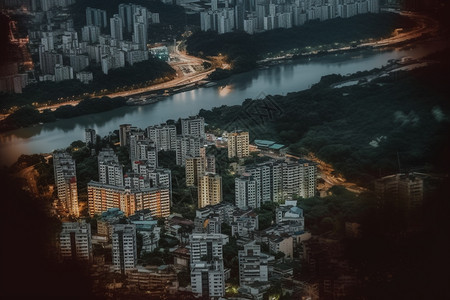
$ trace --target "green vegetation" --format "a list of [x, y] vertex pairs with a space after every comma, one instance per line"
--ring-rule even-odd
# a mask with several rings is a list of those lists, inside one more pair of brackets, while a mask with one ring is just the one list
[[258, 214], [259, 230], [263, 230], [268, 228], [272, 225], [275, 224], [275, 213], [276, 209], [278, 206], [278, 204], [274, 202], [264, 202], [266, 203], [262, 203], [261, 207], [254, 211]]
[[345, 222], [360, 222], [366, 215], [366, 213], [377, 205], [377, 201], [375, 197], [372, 193], [367, 193], [357, 194], [350, 192], [341, 186], [334, 186], [328, 191], [331, 195], [322, 198], [316, 197], [305, 199], [298, 199], [298, 206], [304, 210], [305, 222], [308, 231], [315, 235], [322, 235], [326, 234], [328, 237], [341, 238], [345, 236]]
[[[332, 88], [331, 85], [345, 79], [337, 75], [326, 76], [309, 90], [289, 94], [285, 96], [275, 96], [261, 100], [245, 100], [242, 106], [236, 106], [215, 108], [210, 111], [201, 110], [200, 114], [211, 127], [218, 128], [228, 128], [232, 124], [246, 124], [247, 128], [240, 128], [249, 131], [251, 139], [272, 139], [289, 146], [289, 151], [296, 156], [312, 152], [325, 161], [331, 163], [335, 169], [349, 179], [366, 186], [375, 178], [399, 171], [398, 160], [402, 170], [420, 170], [428, 172], [441, 172], [449, 169], [450, 161], [446, 153], [450, 153], [448, 137], [450, 108], [448, 102], [449, 87], [444, 78], [448, 77], [448, 68], [449, 64], [448, 59], [441, 64], [437, 64], [407, 72], [395, 72], [367, 83], [339, 88]], [[263, 123], [254, 121], [247, 112], [251, 107], [260, 105], [277, 105], [280, 109], [274, 113], [273, 119]], [[445, 57], [444, 53], [434, 59]]]
[[59, 82], [46, 81], [28, 85], [24, 90], [22, 94], [1, 94], [0, 109], [6, 110], [14, 106], [19, 106], [30, 105], [35, 103], [44, 104], [55, 104], [62, 100], [68, 101], [83, 97], [88, 94], [101, 96], [109, 92], [119, 91], [148, 85], [153, 83], [157, 83], [173, 79], [175, 75], [175, 71], [166, 63], [154, 58], [150, 58], [149, 60], [137, 63], [132, 66], [128, 65], [122, 68], [110, 70], [108, 75], [104, 75], [99, 66], [90, 66], [86, 70], [93, 72], [94, 80], [88, 84], [84, 84], [77, 80], [67, 80]]
[[19, 109], [0, 122], [0, 132], [34, 125], [40, 122], [44, 123], [56, 121], [58, 119], [63, 119], [70, 118], [86, 114], [97, 113], [115, 109], [116, 108], [126, 105], [126, 98], [119, 97], [112, 99], [108, 97], [103, 97], [101, 98], [91, 98], [80, 101], [76, 106], [67, 105], [59, 107], [54, 111], [46, 110], [41, 113], [35, 108], [32, 106], [27, 105]]
[[185, 179], [185, 168], [178, 165], [176, 165], [176, 155], [175, 151], [160, 151], [158, 154], [158, 162], [160, 167], [167, 168], [171, 170], [172, 180], [172, 199], [173, 203], [172, 208], [172, 212], [182, 214], [185, 218], [193, 220], [195, 216], [195, 210], [197, 206], [197, 190], [193, 188], [186, 188]]
[[197, 56], [215, 56], [221, 54], [227, 56], [228, 62], [232, 64], [233, 71], [219, 70], [210, 78], [219, 79], [231, 74], [245, 71], [255, 68], [257, 59], [290, 53], [295, 54], [308, 53], [314, 50], [319, 51], [340, 47], [372, 38], [377, 39], [390, 36], [395, 28], [402, 28], [407, 31], [416, 23], [407, 17], [392, 13], [384, 13], [380, 14], [370, 14], [358, 15], [348, 19], [337, 18], [321, 22], [315, 21], [309, 22], [302, 26], [285, 29], [278, 29], [252, 35], [242, 32], [235, 32], [220, 35], [214, 32], [197, 32], [187, 39], [187, 52]]
[[236, 161], [235, 159], [228, 159], [228, 150], [225, 148], [218, 148], [214, 146], [207, 147], [207, 155], [214, 155], [216, 164], [216, 173], [222, 177], [222, 185], [223, 201], [235, 204], [234, 203], [235, 195], [235, 179], [230, 169], [230, 163]]

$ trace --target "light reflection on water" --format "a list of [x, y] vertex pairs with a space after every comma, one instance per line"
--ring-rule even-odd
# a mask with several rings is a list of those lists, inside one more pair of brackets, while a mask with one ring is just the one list
[[3, 163], [10, 164], [14, 162], [20, 154], [47, 153], [53, 150], [67, 147], [73, 140], [84, 140], [84, 128], [94, 128], [100, 136], [104, 136], [119, 128], [119, 124], [130, 123], [141, 128], [164, 122], [169, 119], [176, 119], [197, 114], [200, 109], [208, 109], [225, 105], [237, 105], [247, 98], [254, 98], [263, 93], [267, 95], [282, 94], [306, 89], [319, 81], [322, 76], [334, 73], [343, 75], [380, 67], [387, 64], [390, 59], [396, 59], [406, 56], [417, 58], [432, 52], [429, 46], [420, 45], [413, 48], [408, 46], [387, 51], [363, 51], [359, 53], [335, 54], [304, 60], [289, 62], [236, 75], [218, 82], [215, 86], [196, 89], [170, 96], [157, 103], [145, 106], [135, 107], [124, 107], [111, 111], [68, 119], [33, 127], [16, 130], [0, 135], [0, 158]]

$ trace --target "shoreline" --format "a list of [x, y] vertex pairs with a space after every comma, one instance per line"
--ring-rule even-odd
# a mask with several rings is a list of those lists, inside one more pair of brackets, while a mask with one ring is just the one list
[[[379, 49], [388, 49], [411, 43], [416, 43], [420, 41], [436, 40], [440, 37], [433, 36], [431, 33], [436, 31], [439, 27], [436, 22], [432, 28], [428, 28], [423, 25], [404, 33], [399, 37], [391, 37], [372, 42], [362, 42], [357, 45], [325, 50], [315, 51], [297, 54], [288, 54], [282, 57], [273, 57], [258, 61], [256, 67], [246, 71], [247, 72], [265, 68], [290, 61], [295, 61], [303, 59], [310, 59], [316, 57], [349, 53], [357, 51], [373, 51]], [[142, 88], [134, 93], [129, 91], [114, 93], [102, 96], [112, 98], [121, 97], [127, 98], [126, 104], [119, 107], [128, 106], [137, 106], [153, 104], [163, 100], [168, 97], [178, 93], [184, 92], [202, 87], [215, 85], [219, 81], [240, 73], [233, 73], [226, 77], [215, 80], [210, 80], [208, 76], [217, 70], [211, 69], [185, 78], [178, 78], [162, 83]], [[35, 127], [42, 124], [40, 122], [29, 126], [24, 126], [13, 129], [5, 130], [0, 130], [0, 134], [4, 134], [19, 129]], [[82, 100], [66, 103], [56, 104], [57, 107], [68, 105], [76, 106]], [[173, 86], [165, 87], [165, 85], [170, 85], [170, 82], [178, 79], [180, 82]], [[427, 16], [421, 15], [422, 21], [425, 19], [430, 20]], [[1, 122], [6, 119], [9, 115], [3, 115]], [[40, 111], [50, 108], [35, 108]], [[44, 122], [43, 124], [52, 123], [53, 122]], [[199, 60], [204, 59], [195, 57]], [[391, 39], [400, 39], [394, 41]], [[63, 119], [72, 119], [70, 117]], [[86, 115], [92, 114], [88, 112]]]

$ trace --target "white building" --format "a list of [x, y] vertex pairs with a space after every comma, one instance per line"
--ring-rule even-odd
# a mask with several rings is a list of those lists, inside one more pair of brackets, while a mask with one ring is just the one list
[[260, 282], [268, 282], [268, 276], [269, 272], [268, 265], [269, 255], [261, 253], [260, 245], [256, 245], [254, 241], [245, 245], [243, 250], [239, 250], [238, 254], [239, 260], [239, 281], [241, 286], [243, 285], [250, 284], [257, 281]]
[[154, 142], [156, 147], [158, 151], [162, 150], [166, 151], [171, 150], [175, 151], [177, 147], [177, 142], [176, 127], [173, 125], [161, 124], [147, 127], [147, 136]]
[[73, 72], [73, 68], [69, 66], [65, 66], [58, 64], [56, 64], [54, 70], [55, 77], [55, 81], [57, 82], [65, 80], [69, 80], [74, 78]]
[[118, 14], [114, 14], [112, 18], [110, 18], [110, 25], [111, 33], [111, 37], [120, 41], [121, 40], [123, 40], [123, 25], [122, 20]]
[[189, 136], [177, 136], [176, 141], [176, 161], [177, 165], [181, 165], [184, 166], [186, 161], [186, 157], [199, 157], [201, 154], [201, 149], [203, 146], [203, 139], [198, 137], [193, 136]]
[[109, 148], [105, 148], [100, 151], [98, 155], [98, 167], [99, 179], [100, 183], [105, 184], [117, 186], [124, 186], [123, 175], [123, 170], [122, 166], [119, 162], [118, 158], [113, 149]]
[[62, 227], [61, 232], [59, 236], [60, 248], [60, 252], [63, 259], [82, 260], [92, 262], [93, 256], [92, 239], [91, 232], [91, 228], [90, 224], [83, 221], [78, 222], [62, 222]]
[[96, 132], [95, 129], [85, 128], [85, 142], [87, 146], [91, 144], [92, 145], [96, 144], [97, 140]]
[[123, 275], [127, 271], [135, 268], [137, 263], [136, 225], [132, 224], [115, 224], [112, 228], [112, 258], [115, 271], [120, 271]]
[[188, 135], [204, 139], [205, 137], [205, 124], [204, 119], [203, 117], [195, 116], [190, 116], [189, 118], [181, 119], [181, 125], [182, 135], [184, 136]]
[[245, 173], [240, 177], [235, 177], [235, 205], [239, 208], [243, 209], [248, 208], [259, 208], [261, 205], [261, 196], [258, 190], [259, 182], [252, 177], [250, 173]]
[[59, 199], [65, 207], [69, 214], [78, 217], [79, 215], [78, 199], [77, 188], [76, 167], [75, 162], [72, 158], [68, 153], [54, 153], [53, 156], [54, 171], [55, 181], [58, 197]]
[[82, 72], [76, 73], [76, 79], [80, 81], [85, 84], [88, 84], [93, 81], [93, 74], [92, 72], [88, 72], [84, 71]]
[[218, 234], [192, 234], [189, 239], [190, 241], [190, 255], [191, 277], [191, 282], [192, 292], [203, 296], [216, 297], [224, 296], [225, 292], [225, 281], [223, 261], [223, 245], [228, 242], [228, 238], [226, 235]]

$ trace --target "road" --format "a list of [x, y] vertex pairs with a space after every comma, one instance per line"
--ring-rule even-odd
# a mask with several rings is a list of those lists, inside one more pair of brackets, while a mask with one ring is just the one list
[[[348, 46], [326, 50], [325, 53], [330, 53], [346, 51], [354, 49], [370, 47], [375, 48], [398, 45], [398, 44], [414, 40], [428, 34], [431, 35], [436, 35], [439, 30], [439, 23], [435, 20], [427, 16], [412, 12], [400, 11], [392, 11], [404, 16], [407, 16], [413, 19], [417, 22], [417, 26], [407, 32], [397, 31], [394, 36], [376, 41], [372, 41], [360, 44], [355, 47]], [[258, 62], [259, 63], [267, 63], [273, 61], [280, 61], [294, 58], [294, 54], [288, 54], [272, 58], [267, 58]], [[300, 54], [303, 56], [316, 55], [323, 50], [316, 50], [310, 52]]]
[[[208, 61], [197, 57], [191, 56], [179, 51], [177, 46], [176, 52], [171, 55], [172, 60], [169, 64], [177, 73], [174, 79], [163, 83], [151, 85], [143, 88], [139, 88], [131, 90], [119, 92], [114, 92], [103, 95], [111, 98], [120, 97], [128, 97], [139, 94], [151, 92], [153, 91], [169, 89], [199, 82], [206, 79], [215, 70], [213, 69], [199, 71], [202, 67], [203, 62], [210, 62]], [[79, 100], [70, 101], [47, 106], [37, 107], [38, 111], [49, 109], [53, 111], [61, 106], [68, 105], [76, 106], [82, 99], [77, 99]]]
[[[355, 184], [347, 181], [342, 175], [337, 173], [332, 166], [332, 165], [325, 162], [316, 157], [313, 153], [309, 153], [305, 158], [306, 159], [317, 163], [317, 169], [319, 176], [323, 181], [323, 183], [319, 183], [317, 186], [318, 191], [322, 194], [324, 194], [333, 186], [338, 185], [343, 186], [350, 191], [358, 194], [362, 192], [366, 191], [366, 189]], [[286, 158], [287, 157], [298, 159], [300, 158], [292, 155], [286, 154]]]
[[[172, 54], [173, 59], [169, 64], [177, 71], [177, 77], [172, 80], [166, 82], [132, 90], [119, 92], [114, 92], [104, 95], [112, 98], [119, 97], [128, 97], [139, 94], [165, 89], [169, 89], [184, 86], [188, 84], [196, 83], [206, 79], [214, 70], [202, 71], [196, 71], [192, 66], [201, 66], [205, 60], [197, 57], [191, 56], [179, 51], [178, 47], [176, 47], [176, 52]], [[418, 38], [426, 34], [432, 35], [438, 32], [439, 26], [437, 21], [423, 15], [411, 12], [396, 12], [400, 14], [414, 19], [418, 23], [417, 27], [407, 32], [403, 32], [399, 31], [396, 35], [382, 40], [364, 43], [357, 46], [357, 48], [370, 47], [382, 47], [391, 46]], [[68, 105], [76, 106], [82, 99], [69, 101], [48, 106], [36, 107], [40, 111], [47, 109], [54, 110], [61, 106]], [[260, 61], [260, 62], [266, 62], [293, 58], [292, 55], [286, 55], [281, 57], [271, 58]], [[328, 53], [353, 49], [349, 46], [340, 48], [327, 50]], [[0, 120], [6, 118], [8, 114], [0, 115]], [[312, 51], [309, 55], [317, 53], [319, 51]]]
[[435, 20], [427, 16], [412, 12], [400, 11], [402, 12], [397, 12], [401, 15], [406, 16], [416, 21], [418, 25], [417, 27], [407, 32], [399, 32], [394, 36], [379, 41], [364, 43], [357, 46], [360, 47], [365, 47], [369, 46], [376, 47], [383, 47], [401, 43], [408, 41], [413, 40], [427, 34], [434, 34], [438, 32], [439, 28], [439, 23]]

